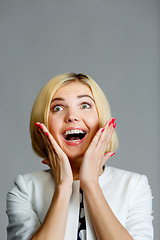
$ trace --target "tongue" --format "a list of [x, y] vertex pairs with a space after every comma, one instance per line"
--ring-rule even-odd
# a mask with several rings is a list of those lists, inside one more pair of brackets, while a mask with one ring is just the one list
[[71, 137], [67, 140], [80, 140], [80, 138], [78, 137]]

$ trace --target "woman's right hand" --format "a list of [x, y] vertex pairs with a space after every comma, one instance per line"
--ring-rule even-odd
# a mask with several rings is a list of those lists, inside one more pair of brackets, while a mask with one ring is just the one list
[[72, 184], [73, 180], [73, 176], [72, 171], [69, 160], [67, 156], [62, 150], [58, 144], [50, 133], [45, 125], [41, 123], [37, 122], [36, 124], [37, 130], [43, 140], [46, 147], [47, 154], [48, 158], [43, 160], [42, 162], [46, 164], [51, 168], [52, 172], [56, 185], [57, 186], [61, 184], [62, 183], [68, 183]]

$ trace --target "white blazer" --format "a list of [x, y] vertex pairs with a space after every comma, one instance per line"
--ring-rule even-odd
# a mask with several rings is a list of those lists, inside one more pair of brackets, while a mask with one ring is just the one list
[[[153, 240], [152, 211], [152, 195], [148, 181], [146, 176], [106, 166], [104, 172], [99, 178], [99, 183], [105, 197], [113, 212], [122, 225], [126, 228], [134, 240]], [[7, 229], [7, 240], [29, 240], [35, 232], [41, 225], [49, 208], [53, 194], [55, 185], [50, 170], [37, 172], [23, 175], [18, 175], [11, 190], [8, 192], [7, 199], [7, 213], [9, 221]], [[77, 240], [77, 234], [79, 218], [80, 196], [79, 190], [80, 186], [79, 180], [73, 181], [73, 189], [69, 207], [65, 236], [65, 240]], [[86, 222], [86, 240], [97, 240], [91, 221], [84, 195], [84, 207]]]

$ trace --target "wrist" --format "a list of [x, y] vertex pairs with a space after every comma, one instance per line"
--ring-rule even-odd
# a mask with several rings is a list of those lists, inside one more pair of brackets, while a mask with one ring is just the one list
[[72, 183], [70, 182], [62, 182], [58, 184], [55, 188], [55, 194], [56, 192], [59, 196], [59, 193], [61, 195], [65, 195], [65, 196], [73, 194], [72, 193]]
[[90, 191], [95, 190], [95, 189], [100, 187], [98, 181], [94, 180], [96, 181], [92, 181], [88, 180], [89, 181], [80, 181], [80, 185], [83, 191], [85, 192], [86, 191]]

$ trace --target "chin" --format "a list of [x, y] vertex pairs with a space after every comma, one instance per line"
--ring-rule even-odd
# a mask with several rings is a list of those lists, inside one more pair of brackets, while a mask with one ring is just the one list
[[68, 155], [69, 160], [70, 160], [74, 161], [72, 160], [78, 161], [78, 159], [82, 159], [84, 155], [85, 151], [83, 154], [83, 152], [81, 153], [77, 154], [79, 153], [71, 153], [73, 154], [69, 153], [66, 153], [67, 157]]

